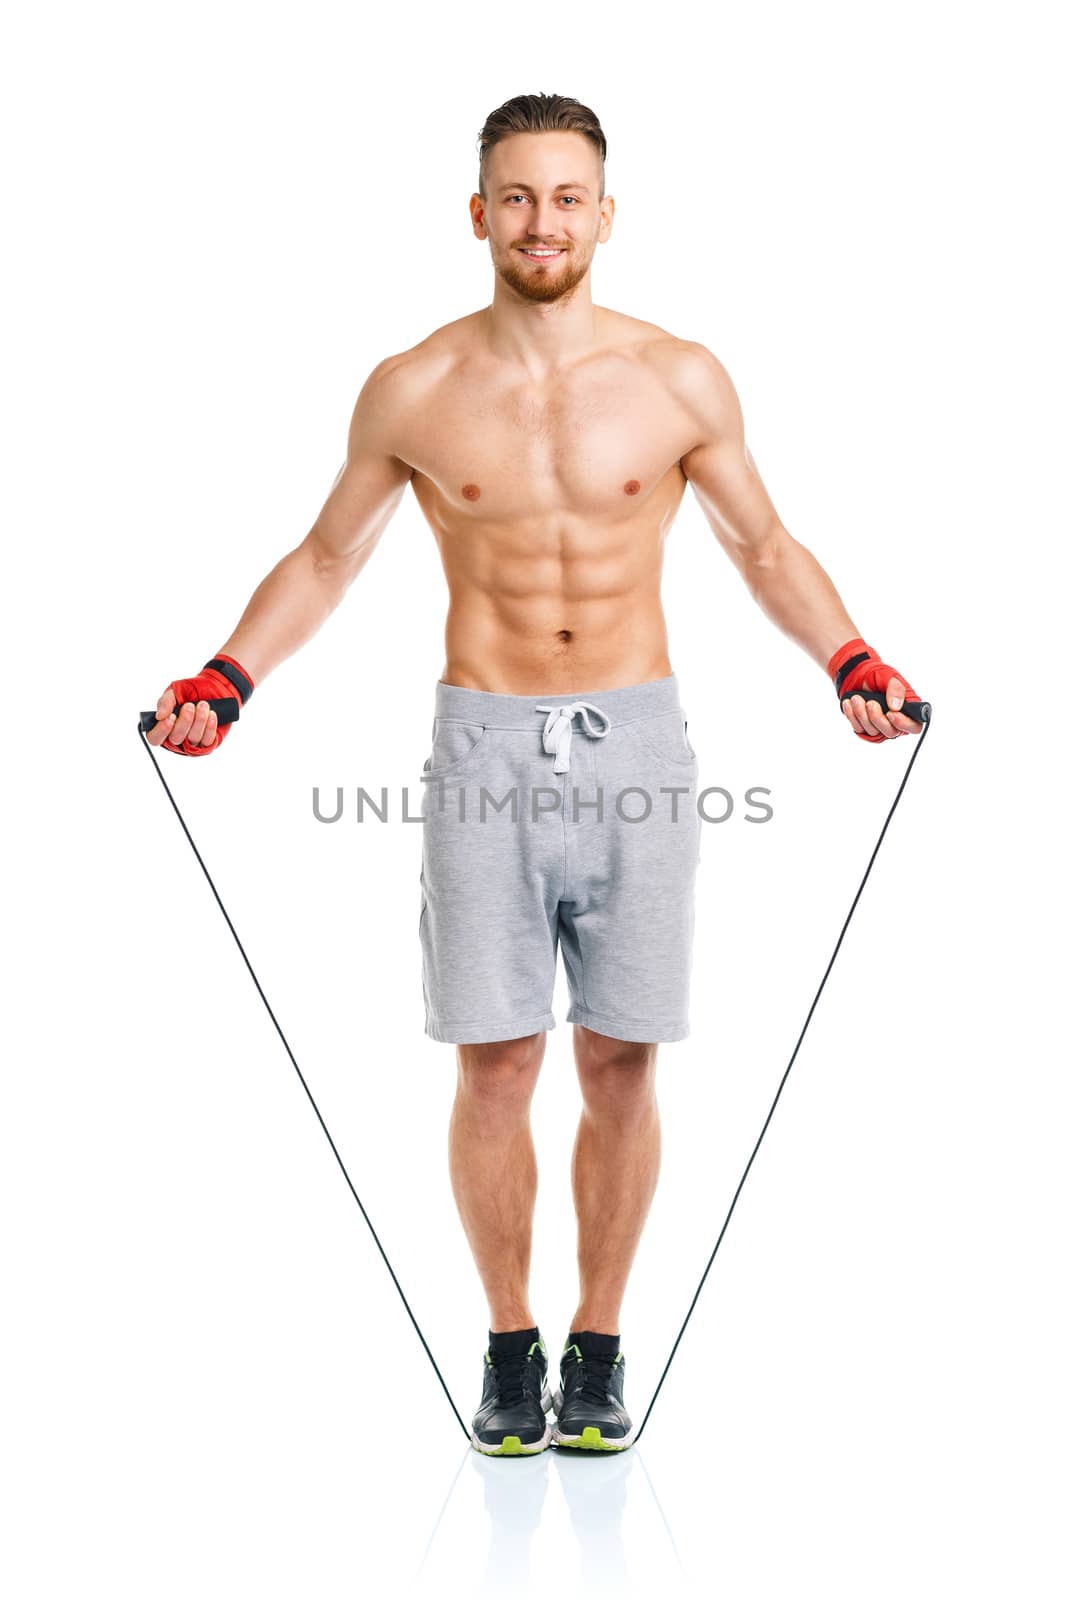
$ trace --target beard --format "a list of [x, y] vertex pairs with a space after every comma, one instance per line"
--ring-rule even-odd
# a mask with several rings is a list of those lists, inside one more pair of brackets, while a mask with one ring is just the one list
[[544, 267], [525, 262], [516, 246], [506, 252], [505, 260], [501, 263], [495, 260], [495, 270], [505, 283], [522, 298], [534, 302], [552, 302], [571, 292], [586, 274], [590, 265], [591, 255], [581, 256], [575, 247], [565, 249], [565, 253]]

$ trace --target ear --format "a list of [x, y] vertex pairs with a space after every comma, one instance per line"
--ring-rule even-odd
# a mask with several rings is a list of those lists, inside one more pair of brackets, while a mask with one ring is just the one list
[[469, 205], [474, 235], [480, 239], [486, 239], [487, 233], [485, 222], [485, 203], [479, 193], [473, 193], [469, 201]]
[[606, 195], [600, 205], [600, 211], [601, 219], [599, 235], [600, 241], [604, 241], [609, 236], [615, 212], [615, 201], [613, 196]]

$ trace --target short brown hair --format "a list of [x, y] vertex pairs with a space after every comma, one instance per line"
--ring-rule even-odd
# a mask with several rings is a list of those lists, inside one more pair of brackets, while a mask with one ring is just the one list
[[478, 137], [480, 161], [479, 192], [485, 200], [485, 167], [488, 153], [499, 142], [510, 135], [523, 132], [572, 131], [583, 134], [592, 142], [598, 153], [600, 169], [600, 200], [605, 192], [605, 160], [607, 152], [607, 141], [596, 115], [590, 108], [574, 98], [550, 94], [524, 94], [512, 98], [490, 113]]

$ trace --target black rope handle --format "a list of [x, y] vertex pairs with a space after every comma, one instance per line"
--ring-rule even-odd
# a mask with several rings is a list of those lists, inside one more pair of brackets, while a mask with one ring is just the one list
[[929, 702], [914, 700], [905, 700], [899, 708], [890, 707], [886, 695], [880, 692], [864, 690], [848, 690], [841, 694], [840, 699], [842, 704], [856, 695], [860, 696], [866, 703], [874, 703], [882, 708], [885, 712], [893, 709], [896, 714], [900, 713], [919, 723], [927, 724], [931, 714], [931, 706]]
[[[207, 702], [210, 711], [216, 713], [218, 725], [238, 721], [241, 708], [236, 699], [230, 698], [212, 699]], [[139, 731], [143, 733], [153, 731], [159, 720], [155, 709], [141, 712], [139, 718]], [[174, 708], [177, 716], [183, 705], [193, 702], [182, 702]]]

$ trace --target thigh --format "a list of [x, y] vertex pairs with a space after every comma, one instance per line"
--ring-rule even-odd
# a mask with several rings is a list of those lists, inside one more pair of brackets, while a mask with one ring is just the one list
[[619, 727], [596, 747], [593, 765], [603, 802], [602, 819], [582, 820], [572, 828], [572, 895], [561, 908], [563, 950], [573, 1003], [568, 1018], [615, 1037], [646, 1042], [679, 1039], [687, 1035], [697, 872], [702, 826], [697, 810], [698, 762], [686, 736], [684, 715], [678, 710]]
[[545, 816], [533, 823], [528, 801], [535, 741], [515, 731], [457, 726], [435, 732], [434, 747], [424, 771], [420, 933], [428, 1034], [454, 1042], [489, 1042], [553, 1027], [551, 1012], [557, 944], [557, 897], [563, 871], [558, 818]]

